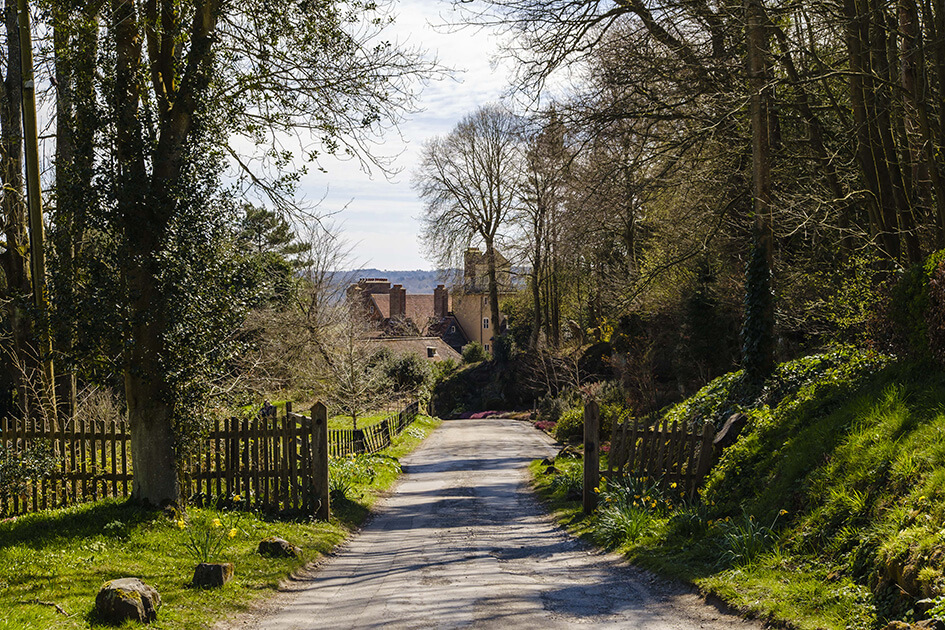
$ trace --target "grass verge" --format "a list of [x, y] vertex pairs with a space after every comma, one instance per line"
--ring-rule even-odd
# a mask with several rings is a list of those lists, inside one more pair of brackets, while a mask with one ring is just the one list
[[[398, 459], [413, 450], [440, 422], [421, 415], [386, 450], [374, 456], [357, 457], [358, 474], [350, 473], [343, 492], [333, 491], [335, 503], [331, 523], [276, 521], [262, 514], [190, 509], [190, 521], [218, 518], [237, 531], [228, 539], [217, 560], [234, 562], [236, 569], [235, 579], [221, 589], [203, 590], [188, 587], [196, 562], [184, 548], [190, 532], [159, 511], [145, 510], [113, 499], [59, 510], [42, 512], [0, 521], [0, 629], [104, 628], [93, 614], [94, 597], [103, 581], [133, 575], [158, 588], [163, 604], [153, 628], [196, 629], [209, 627], [220, 618], [247, 610], [253, 602], [272, 593], [284, 577], [333, 548], [364, 520], [378, 495], [393, 486], [400, 472]], [[303, 548], [304, 559], [274, 559], [261, 557], [255, 551], [259, 540], [272, 535], [280, 536]], [[333, 481], [342, 473], [338, 462], [332, 462]]]

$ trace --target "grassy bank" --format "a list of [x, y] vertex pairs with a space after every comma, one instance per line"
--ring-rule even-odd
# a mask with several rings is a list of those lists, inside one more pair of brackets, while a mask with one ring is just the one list
[[557, 473], [535, 465], [536, 486], [568, 527], [600, 545], [619, 550], [636, 563], [691, 582], [751, 614], [794, 628], [879, 628], [893, 620], [915, 621], [938, 613], [929, 610], [945, 601], [945, 530], [945, 373], [929, 364], [893, 361], [887, 357], [846, 349], [782, 364], [759, 397], [745, 394], [738, 373], [719, 378], [690, 399], [668, 411], [669, 416], [697, 425], [710, 420], [718, 425], [736, 411], [749, 417], [737, 442], [723, 453], [696, 502], [683, 500], [670, 488], [661, 488], [643, 480], [601, 487], [601, 508], [591, 518], [583, 518], [576, 502], [564, 499], [580, 462], [556, 462]]
[[[220, 518], [232, 532], [218, 560], [235, 562], [236, 578], [220, 590], [201, 590], [188, 587], [195, 561], [184, 548], [193, 528], [180, 529], [177, 519], [112, 500], [18, 517], [0, 522], [0, 629], [27, 628], [84, 628], [100, 626], [92, 613], [95, 593], [104, 581], [125, 576], [139, 577], [159, 590], [163, 604], [153, 628], [206, 628], [222, 617], [245, 610], [252, 602], [271, 593], [288, 574], [334, 547], [365, 518], [379, 493], [391, 487], [399, 473], [398, 458], [413, 450], [437, 425], [439, 421], [421, 415], [389, 448], [375, 456], [363, 456], [332, 463], [332, 477], [334, 518], [328, 523], [277, 521], [260, 514], [190, 509], [188, 522]], [[261, 557], [255, 551], [258, 541], [270, 535], [278, 535], [302, 547], [304, 559], [274, 559]]]

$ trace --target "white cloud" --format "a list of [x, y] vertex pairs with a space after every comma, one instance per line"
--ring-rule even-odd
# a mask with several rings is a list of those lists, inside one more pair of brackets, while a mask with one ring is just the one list
[[395, 22], [388, 32], [390, 38], [401, 43], [426, 49], [444, 65], [456, 70], [455, 78], [431, 82], [422, 93], [419, 104], [423, 111], [410, 117], [400, 128], [403, 140], [394, 133], [389, 133], [381, 150], [386, 155], [399, 155], [394, 166], [402, 170], [389, 181], [381, 174], [370, 176], [361, 171], [357, 162], [326, 159], [321, 163], [329, 173], [313, 172], [304, 179], [300, 190], [309, 198], [317, 199], [325, 196], [322, 207], [327, 211], [336, 211], [348, 206], [338, 217], [344, 224], [344, 236], [353, 246], [354, 259], [382, 269], [433, 269], [433, 264], [422, 257], [417, 237], [422, 206], [409, 184], [424, 140], [448, 133], [464, 115], [487, 103], [497, 101], [507, 88], [510, 73], [504, 64], [493, 68], [492, 60], [497, 49], [496, 38], [486, 32], [470, 28], [446, 32], [444, 25], [455, 16], [447, 0], [400, 0], [394, 4]]

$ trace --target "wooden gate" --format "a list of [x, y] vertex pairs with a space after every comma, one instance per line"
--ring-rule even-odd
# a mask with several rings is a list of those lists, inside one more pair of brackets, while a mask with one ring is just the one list
[[665, 488], [675, 483], [686, 496], [694, 497], [697, 488], [709, 471], [714, 459], [713, 440], [716, 432], [710, 422], [703, 425], [701, 432], [689, 432], [676, 420], [669, 426], [667, 419], [655, 426], [646, 425], [638, 418], [628, 418], [612, 427], [611, 448], [609, 457], [608, 476], [640, 476], [659, 481]]
[[287, 402], [285, 415], [261, 415], [255, 418], [229, 418], [222, 422], [216, 421], [208, 435], [201, 453], [184, 462], [182, 478], [184, 496], [198, 504], [223, 500], [240, 506], [269, 511], [295, 511], [313, 513], [324, 493], [316, 490], [313, 474], [317, 449], [313, 448], [315, 421], [317, 413], [327, 423], [324, 405], [316, 404], [310, 418], [293, 412], [291, 404]]

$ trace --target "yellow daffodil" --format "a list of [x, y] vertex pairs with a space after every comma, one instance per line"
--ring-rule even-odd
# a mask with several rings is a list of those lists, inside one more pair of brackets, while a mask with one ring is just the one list
[[599, 487], [596, 487], [593, 489], [596, 494], [599, 494], [600, 492], [600, 491]]
[[235, 502], [239, 502], [242, 501], [242, 498], [240, 494], [235, 494], [233, 497], [233, 501]]
[[231, 528], [233, 529], [230, 529], [227, 535], [229, 539], [235, 538], [237, 534], [237, 529], [235, 528]]
[[186, 527], [186, 523], [183, 519], [179, 519], [176, 523], [177, 527], [180, 529], [185, 529]]
[[222, 523], [220, 519], [218, 518], [214, 518], [211, 524], [213, 528], [218, 528], [222, 527]]
[[781, 511], [780, 509], [779, 515], [782, 516], [789, 513], [788, 512], [788, 511], [784, 509], [782, 509]]

